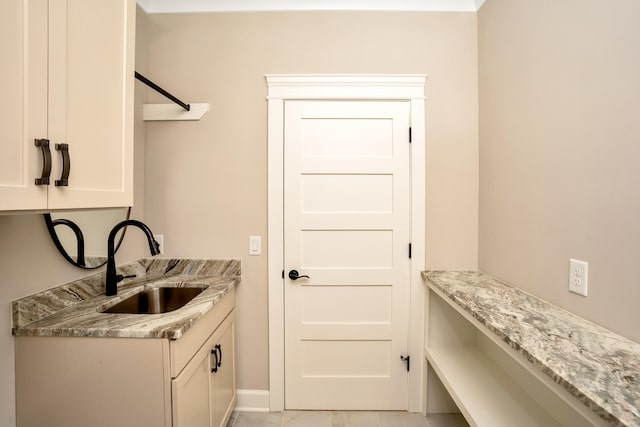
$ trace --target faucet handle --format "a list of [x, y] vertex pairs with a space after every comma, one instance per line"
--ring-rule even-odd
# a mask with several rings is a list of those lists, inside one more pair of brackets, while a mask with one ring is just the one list
[[118, 274], [117, 276], [116, 274], [116, 284], [124, 279], [129, 278], [133, 278], [138, 276], [134, 274], [130, 275], [122, 275]]

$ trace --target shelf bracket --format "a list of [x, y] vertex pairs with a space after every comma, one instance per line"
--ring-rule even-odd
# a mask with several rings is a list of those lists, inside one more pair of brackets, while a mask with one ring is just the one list
[[169, 99], [180, 106], [187, 111], [190, 111], [190, 105], [182, 101], [153, 82], [137, 72], [135, 72], [135, 78], [156, 91]]
[[135, 78], [172, 101], [176, 104], [144, 104], [143, 109], [143, 121], [164, 121], [187, 120], [200, 120], [209, 110], [209, 103], [188, 104], [182, 101], [147, 78], [139, 73], [135, 71]]

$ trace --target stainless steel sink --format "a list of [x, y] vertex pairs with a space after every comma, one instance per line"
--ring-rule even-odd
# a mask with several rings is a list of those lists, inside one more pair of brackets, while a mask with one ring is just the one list
[[156, 314], [169, 312], [182, 307], [202, 292], [206, 288], [198, 287], [156, 287], [143, 290], [102, 311], [104, 313], [141, 314]]

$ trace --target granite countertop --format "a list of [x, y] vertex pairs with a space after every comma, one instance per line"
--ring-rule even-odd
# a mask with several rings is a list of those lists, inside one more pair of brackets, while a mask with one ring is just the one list
[[[13, 335], [154, 338], [178, 339], [199, 319], [212, 309], [219, 300], [240, 282], [240, 260], [212, 260], [147, 258], [117, 267], [118, 274], [137, 276], [118, 283], [118, 296], [105, 296], [105, 271], [82, 279], [13, 301], [13, 327]], [[100, 311], [143, 289], [160, 285], [182, 287], [207, 287], [204, 291], [184, 306], [174, 311], [160, 314], [131, 314], [101, 313]]]
[[522, 355], [525, 359], [567, 390], [601, 417], [613, 425], [628, 426], [640, 426], [640, 345], [558, 307], [483, 273], [474, 271], [426, 271], [421, 274], [429, 285], [440, 291], [454, 303], [472, 316], [503, 341]]

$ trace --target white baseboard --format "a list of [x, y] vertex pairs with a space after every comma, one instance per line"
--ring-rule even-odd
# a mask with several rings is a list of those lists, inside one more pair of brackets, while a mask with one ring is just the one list
[[269, 412], [270, 405], [269, 390], [237, 390], [237, 401], [235, 411], [242, 412]]

